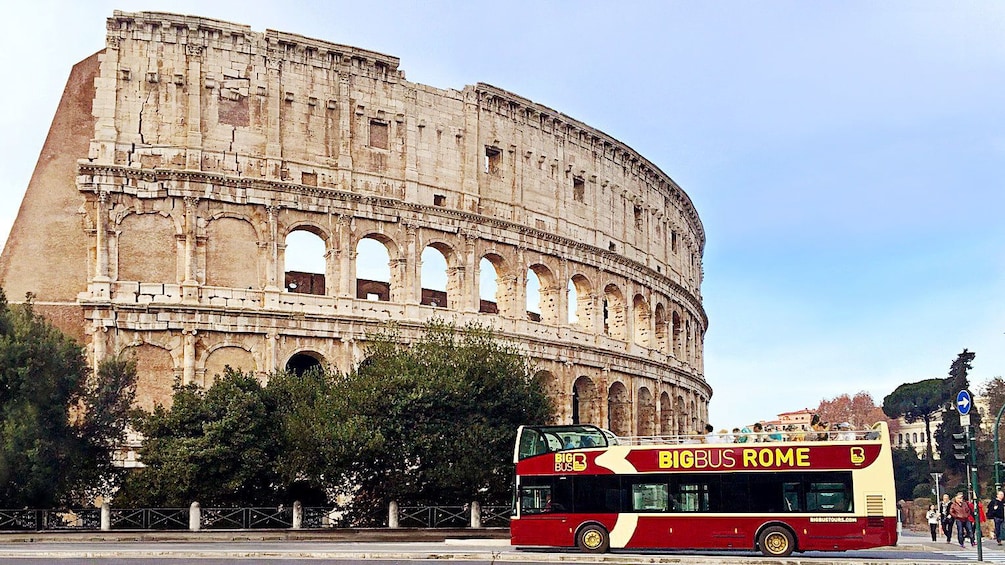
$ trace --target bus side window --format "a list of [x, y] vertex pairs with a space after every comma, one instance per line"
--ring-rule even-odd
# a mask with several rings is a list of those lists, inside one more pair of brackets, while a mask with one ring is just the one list
[[522, 514], [536, 514], [551, 511], [552, 490], [550, 486], [524, 486], [521, 490], [520, 501]]
[[664, 482], [660, 483], [644, 483], [632, 485], [632, 510], [638, 512], [642, 511], [655, 512], [667, 512], [670, 508], [670, 499], [668, 485]]
[[709, 509], [709, 491], [708, 484], [703, 483], [691, 484], [682, 483], [678, 485], [679, 494], [676, 498], [678, 502], [680, 511], [687, 512], [707, 512]]
[[785, 500], [785, 511], [792, 512], [802, 512], [802, 506], [800, 502], [800, 483], [783, 483], [783, 496]]
[[851, 510], [849, 493], [850, 485], [840, 482], [814, 482], [809, 484], [806, 496], [807, 502], [807, 511], [814, 512], [847, 512]]

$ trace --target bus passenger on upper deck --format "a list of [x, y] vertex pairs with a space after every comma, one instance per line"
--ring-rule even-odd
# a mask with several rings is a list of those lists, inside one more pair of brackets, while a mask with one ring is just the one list
[[767, 441], [763, 433], [764, 428], [762, 424], [758, 422], [753, 425], [753, 435], [754, 433], [753, 440], [755, 442], [762, 442]]
[[589, 436], [582, 436], [580, 440], [580, 447], [582, 448], [595, 447], [595, 441]]
[[563, 439], [563, 449], [573, 449], [576, 447], [569, 436], [564, 436]]
[[714, 429], [712, 425], [706, 423], [705, 428], [705, 434], [703, 442], [710, 444], [719, 443], [722, 441], [720, 436], [714, 433]]
[[750, 427], [745, 426], [740, 430], [738, 432], [736, 438], [736, 443], [747, 443], [751, 441], [750, 435], [751, 431]]
[[813, 414], [811, 421], [811, 429], [819, 433], [811, 435], [811, 439], [822, 441], [828, 440], [828, 434], [826, 433], [829, 427], [826, 422], [821, 421], [819, 414]]
[[844, 422], [837, 425], [839, 432], [837, 435], [837, 439], [840, 441], [854, 441], [856, 438], [856, 433], [852, 429], [851, 423]]

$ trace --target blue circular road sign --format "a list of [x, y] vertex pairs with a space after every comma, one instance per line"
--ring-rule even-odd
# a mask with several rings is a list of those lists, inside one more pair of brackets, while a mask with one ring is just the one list
[[957, 411], [962, 415], [966, 415], [969, 413], [972, 406], [972, 401], [971, 394], [966, 390], [960, 390], [956, 398]]

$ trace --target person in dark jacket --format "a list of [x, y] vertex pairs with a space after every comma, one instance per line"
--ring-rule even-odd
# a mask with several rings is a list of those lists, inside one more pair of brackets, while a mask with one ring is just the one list
[[955, 497], [950, 506], [950, 514], [954, 520], [957, 529], [958, 539], [960, 547], [964, 547], [964, 542], [965, 538], [970, 537], [973, 545], [973, 539], [968, 526], [969, 520], [972, 516], [972, 509], [969, 503], [964, 500], [964, 496], [960, 491]]
[[989, 518], [993, 519], [994, 525], [994, 536], [998, 545], [1002, 545], [1002, 526], [1005, 521], [1005, 492], [998, 491], [995, 498], [988, 505], [987, 513]]
[[946, 543], [951, 543], [954, 521], [949, 512], [952, 502], [948, 493], [944, 493], [939, 506], [939, 510], [943, 532], [946, 537]]

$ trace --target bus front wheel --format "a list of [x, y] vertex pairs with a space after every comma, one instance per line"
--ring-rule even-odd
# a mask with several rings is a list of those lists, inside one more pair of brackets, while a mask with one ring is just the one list
[[604, 527], [597, 524], [588, 524], [580, 529], [577, 538], [577, 546], [582, 551], [590, 553], [605, 553], [609, 548], [610, 542], [608, 533]]
[[785, 528], [778, 526], [772, 526], [765, 529], [759, 537], [758, 542], [759, 548], [763, 555], [771, 557], [785, 557], [790, 555], [795, 548], [795, 541], [793, 535]]

